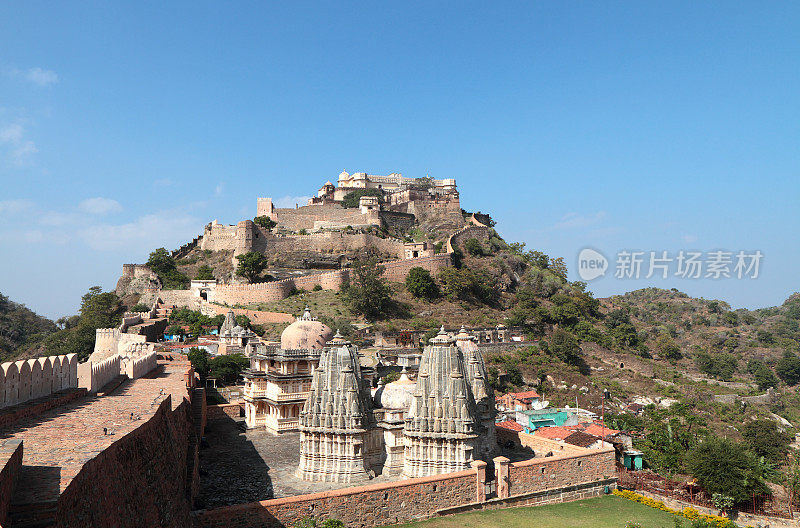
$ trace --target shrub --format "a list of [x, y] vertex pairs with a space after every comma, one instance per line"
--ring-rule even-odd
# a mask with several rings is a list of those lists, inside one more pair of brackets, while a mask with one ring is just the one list
[[697, 480], [698, 484], [709, 494], [717, 493], [731, 497], [736, 503], [746, 501], [755, 493], [761, 493], [767, 490], [761, 476], [761, 472], [755, 457], [746, 450], [743, 445], [727, 439], [712, 437], [708, 437], [705, 441], [697, 446], [691, 453], [688, 460], [689, 471]]
[[415, 297], [430, 300], [437, 298], [440, 294], [438, 286], [428, 270], [421, 267], [412, 267], [406, 277], [405, 282], [406, 289]]
[[146, 305], [141, 303], [138, 303], [129, 309], [130, 312], [140, 313], [141, 312], [149, 312], [151, 308]]
[[656, 342], [656, 347], [661, 357], [671, 360], [678, 360], [683, 357], [681, 353], [680, 348], [668, 335], [661, 335]]
[[471, 255], [476, 256], [484, 256], [485, 254], [484, 249], [481, 243], [475, 238], [471, 238], [465, 241], [464, 246], [465, 250]]
[[362, 196], [374, 196], [378, 197], [380, 203], [383, 201], [383, 191], [379, 189], [357, 189], [345, 195], [342, 202], [342, 206], [345, 208], [355, 208], [359, 206], [359, 201]]
[[177, 269], [177, 263], [170, 253], [163, 247], [157, 249], [151, 253], [146, 264], [159, 278], [164, 289], [186, 289], [190, 282], [188, 278]]
[[787, 350], [776, 365], [776, 373], [783, 381], [789, 385], [797, 385], [800, 381], [800, 358], [795, 354], [788, 350]]
[[259, 216], [254, 218], [254, 223], [265, 229], [269, 231], [278, 224], [270, 218], [266, 216]]
[[734, 355], [727, 353], [722, 353], [710, 354], [706, 352], [699, 352], [695, 358], [695, 363], [700, 371], [710, 376], [723, 381], [730, 381], [737, 370], [738, 366], [738, 360]]
[[199, 267], [194, 280], [213, 280], [214, 278], [213, 272], [213, 268], [209, 266], [204, 264]]

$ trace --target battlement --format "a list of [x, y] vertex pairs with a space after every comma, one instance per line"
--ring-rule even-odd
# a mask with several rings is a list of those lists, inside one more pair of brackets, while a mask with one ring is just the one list
[[75, 354], [59, 356], [49, 356], [0, 364], [0, 408], [21, 404], [33, 399], [44, 397], [61, 390], [78, 387], [77, 358]]

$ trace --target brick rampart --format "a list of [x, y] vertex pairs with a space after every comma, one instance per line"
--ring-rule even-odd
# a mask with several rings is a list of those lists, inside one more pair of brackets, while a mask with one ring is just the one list
[[0, 413], [0, 429], [28, 417], [36, 416], [54, 408], [84, 397], [87, 393], [86, 388], [70, 388], [52, 394], [48, 396], [32, 400], [27, 402], [3, 409]]
[[96, 527], [154, 527], [159, 526], [190, 527], [191, 493], [195, 454], [193, 450], [195, 445], [190, 402], [184, 399], [173, 411], [170, 395], [160, 403], [157, 411], [147, 421], [106, 448], [85, 464], [59, 497], [55, 527], [91, 526]]
[[616, 487], [613, 449], [597, 450], [575, 448], [579, 453], [538, 458], [523, 462], [509, 464], [507, 459], [495, 459], [498, 484], [502, 477], [505, 484], [498, 487], [498, 499], [485, 500], [485, 462], [475, 462], [472, 470], [421, 478], [335, 490], [327, 492], [276, 499], [195, 512], [195, 525], [199, 528], [267, 528], [288, 527], [309, 516], [321, 519], [334, 518], [353, 528], [366, 528], [427, 518], [440, 515], [480, 509], [488, 509], [516, 505], [562, 502], [600, 495], [606, 486]]
[[0, 526], [5, 526], [8, 512], [13, 491], [17, 483], [22, 463], [23, 453], [23, 444], [21, 440], [15, 439], [10, 439], [6, 440], [0, 440]]
[[206, 528], [280, 528], [292, 526], [303, 519], [310, 516], [320, 519], [334, 518], [343, 521], [348, 528], [364, 528], [430, 517], [440, 510], [454, 505], [471, 503], [476, 500], [477, 490], [476, 470], [469, 470], [450, 474], [342, 489], [325, 492], [257, 502], [196, 512], [197, 527]]
[[583, 450], [583, 453], [573, 453], [529, 460], [510, 464], [509, 469], [509, 496], [543, 491], [549, 489], [559, 488], [614, 478], [616, 474], [614, 450], [611, 448], [603, 450]]
[[242, 405], [238, 403], [229, 403], [229, 404], [207, 405], [207, 420], [210, 421], [230, 418], [237, 419], [242, 416]]

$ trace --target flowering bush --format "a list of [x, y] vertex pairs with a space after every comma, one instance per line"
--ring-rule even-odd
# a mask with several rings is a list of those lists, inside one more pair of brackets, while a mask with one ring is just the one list
[[682, 511], [673, 509], [668, 507], [661, 501], [650, 498], [629, 490], [622, 490], [614, 489], [613, 494], [635, 502], [667, 512], [691, 520], [693, 527], [702, 528], [736, 528], [736, 524], [728, 518], [714, 515], [702, 514], [696, 509], [689, 507], [684, 508]]

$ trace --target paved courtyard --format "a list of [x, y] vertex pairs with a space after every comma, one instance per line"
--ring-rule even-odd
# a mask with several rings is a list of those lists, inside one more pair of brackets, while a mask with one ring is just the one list
[[[311, 493], [352, 486], [357, 484], [307, 482], [293, 476], [299, 462], [299, 433], [286, 433], [276, 437], [263, 430], [245, 430], [244, 422], [227, 419], [209, 421], [205, 434], [205, 443], [201, 445], [200, 458], [201, 484], [201, 507], [208, 508]], [[381, 475], [369, 481], [371, 483], [388, 482], [399, 477], [389, 478]]]
[[[360, 484], [307, 482], [298, 478], [293, 474], [299, 463], [299, 433], [287, 433], [276, 437], [263, 430], [246, 430], [243, 420], [224, 419], [209, 421], [205, 433], [205, 439], [200, 452], [201, 491], [199, 508], [208, 508], [304, 494], [354, 486]], [[513, 461], [526, 460], [533, 456], [528, 450], [502, 450], [502, 454]], [[367, 482], [371, 483], [390, 482], [401, 477], [380, 475]]]

